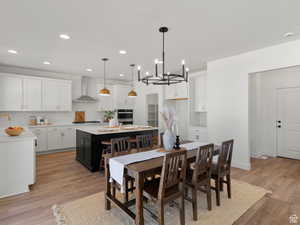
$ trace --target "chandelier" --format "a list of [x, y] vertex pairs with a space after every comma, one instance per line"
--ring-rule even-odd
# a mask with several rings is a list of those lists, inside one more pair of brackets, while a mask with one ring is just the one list
[[[181, 74], [166, 72], [165, 59], [165, 34], [168, 30], [168, 28], [166, 27], [160, 27], [158, 31], [162, 33], [163, 39], [163, 44], [162, 42], [163, 50], [162, 55], [162, 59], [161, 63], [158, 59], [155, 59], [155, 74], [149, 75], [148, 71], [145, 77], [141, 77], [141, 68], [142, 67], [138, 66], [138, 81], [142, 82], [148, 85], [150, 84], [159, 85], [168, 85], [175, 84], [183, 82], [188, 82], [188, 73], [189, 69], [185, 67], [185, 62], [186, 61], [182, 60], [182, 70]], [[158, 64], [162, 65], [161, 73], [159, 75], [158, 68]]]

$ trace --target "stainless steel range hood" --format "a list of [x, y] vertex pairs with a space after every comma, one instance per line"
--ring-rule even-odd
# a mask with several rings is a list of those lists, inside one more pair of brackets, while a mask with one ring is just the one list
[[88, 95], [88, 79], [90, 78], [83, 76], [81, 82], [81, 96], [78, 98], [74, 100], [73, 101], [73, 102], [78, 103], [93, 103], [97, 102], [97, 99], [94, 98]]

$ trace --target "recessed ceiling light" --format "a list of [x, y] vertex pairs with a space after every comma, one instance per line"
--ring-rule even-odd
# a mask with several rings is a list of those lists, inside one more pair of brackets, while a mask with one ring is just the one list
[[284, 34], [284, 37], [287, 38], [293, 36], [295, 34], [292, 32], [288, 32]]
[[123, 77], [124, 75], [125, 74], [120, 74], [120, 77]]
[[93, 70], [91, 68], [87, 68], [86, 71], [88, 72], [92, 72]]
[[119, 53], [124, 55], [125, 54], [127, 53], [126, 50], [120, 50]]
[[48, 65], [52, 64], [48, 61], [44, 61], [43, 64]]
[[8, 53], [14, 54], [18, 54], [19, 53], [15, 50], [10, 49], [9, 51], [8, 49]]
[[71, 37], [69, 35], [65, 34], [60, 34], [60, 38], [62, 39], [69, 40]]

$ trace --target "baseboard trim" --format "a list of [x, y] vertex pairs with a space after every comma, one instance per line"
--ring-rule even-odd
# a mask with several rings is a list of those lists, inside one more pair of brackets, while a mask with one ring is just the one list
[[248, 171], [251, 170], [251, 166], [249, 162], [249, 164], [246, 164], [238, 162], [232, 162], [232, 167], [239, 168], [239, 169], [248, 170]]
[[75, 151], [76, 148], [69, 148], [65, 149], [59, 149], [46, 151], [40, 152], [36, 152], [37, 155], [41, 155], [54, 153], [63, 152], [71, 151]]

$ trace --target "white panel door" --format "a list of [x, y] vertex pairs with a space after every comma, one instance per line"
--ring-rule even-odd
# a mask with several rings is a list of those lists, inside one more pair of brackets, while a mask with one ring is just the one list
[[76, 134], [75, 130], [76, 131], [75, 127], [68, 127], [64, 128], [61, 128], [62, 138], [62, 148], [71, 148], [76, 146]]
[[56, 127], [52, 127], [54, 128], [48, 128], [48, 138], [47, 136], [48, 142], [48, 150], [62, 149], [63, 148], [62, 143], [62, 136], [61, 129]]
[[46, 111], [58, 111], [59, 109], [59, 102], [58, 102], [60, 94], [60, 87], [57, 81], [53, 80], [44, 80], [43, 83], [43, 109]]
[[38, 79], [27, 78], [23, 79], [23, 110], [26, 111], [41, 111], [42, 109], [42, 81], [39, 79]]
[[284, 89], [278, 89], [277, 92], [277, 152], [278, 156], [296, 159], [300, 159], [300, 98], [300, 88], [286, 88]]
[[206, 110], [206, 76], [204, 75], [200, 75], [195, 78], [194, 93], [195, 94], [194, 98], [195, 104], [195, 111], [198, 112], [205, 112]]
[[23, 109], [22, 88], [22, 79], [17, 77], [0, 75], [0, 111], [20, 111]]
[[59, 106], [59, 111], [71, 111], [72, 109], [72, 90], [71, 83], [66, 81], [62, 81], [58, 83], [59, 89], [59, 100], [58, 98]]

